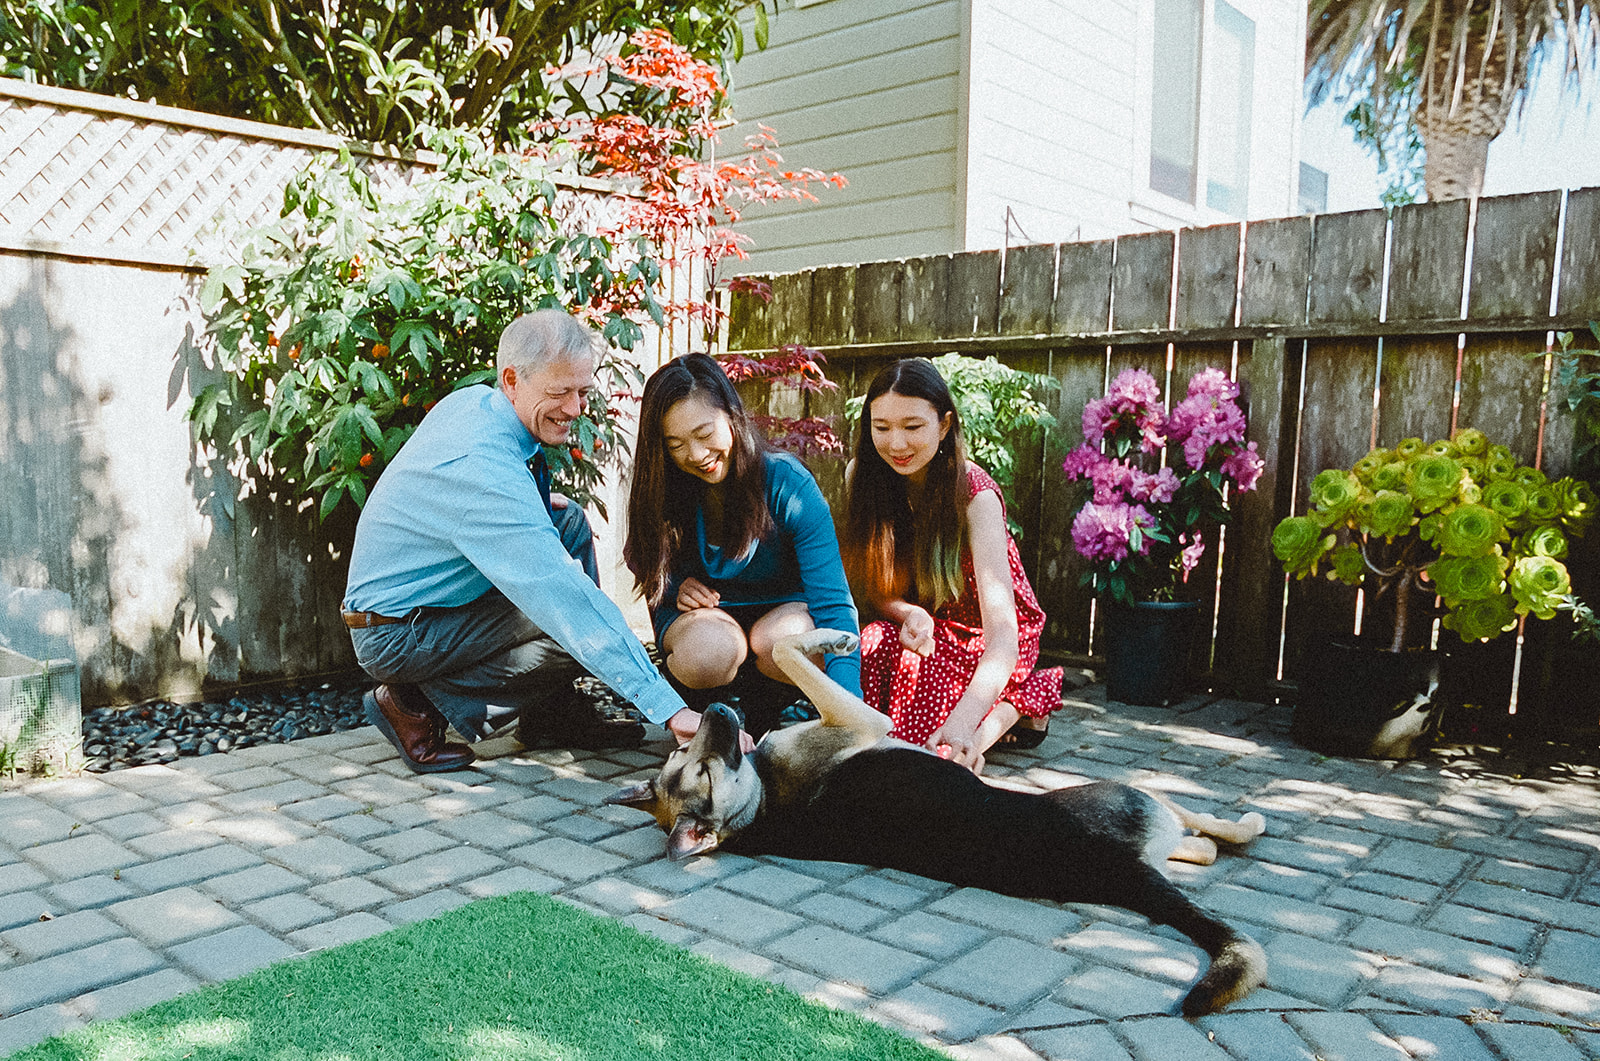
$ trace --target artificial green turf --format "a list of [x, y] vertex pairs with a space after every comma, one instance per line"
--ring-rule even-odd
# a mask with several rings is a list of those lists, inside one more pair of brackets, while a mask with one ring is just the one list
[[11, 1061], [416, 1061], [552, 1061], [852, 1059], [938, 1061], [942, 1054], [852, 1014], [830, 1011], [789, 991], [704, 960], [616, 922], [590, 915], [542, 895], [520, 893], [470, 904], [435, 919], [273, 966], [239, 979], [210, 986], [116, 1021], [94, 1024], [13, 1055]]

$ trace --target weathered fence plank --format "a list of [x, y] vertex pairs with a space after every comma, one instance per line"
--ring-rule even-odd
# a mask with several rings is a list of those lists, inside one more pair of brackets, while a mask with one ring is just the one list
[[[1212, 634], [1216, 612], [1216, 592], [1221, 564], [1220, 533], [1218, 527], [1203, 528], [1204, 553], [1199, 564], [1178, 587], [1176, 599], [1197, 601], [1199, 608], [1190, 663], [1191, 682], [1202, 689], [1209, 682], [1213, 655]], [[1233, 343], [1179, 344], [1173, 350], [1170, 384], [1166, 393], [1169, 409], [1186, 398], [1188, 381], [1198, 372], [1207, 367], [1217, 368], [1226, 375], [1232, 375]], [[1181, 455], [1168, 452], [1168, 463], [1177, 463]], [[1219, 637], [1231, 636], [1232, 631], [1221, 631]]]
[[794, 343], [808, 344], [811, 330], [811, 303], [814, 275], [811, 271], [776, 275], [772, 280], [773, 299], [769, 314], [771, 328], [769, 340], [774, 347]]
[[[1009, 448], [1013, 458], [1013, 485], [1004, 493], [1008, 514], [1023, 530], [1018, 545], [1025, 572], [1037, 573], [1039, 563], [1044, 480], [1052, 475], [1060, 477], [1059, 464], [1054, 469], [1045, 465], [1046, 440], [1036, 436], [1010, 439]], [[1032, 351], [1007, 359], [1007, 364], [1015, 370], [1048, 376], [1051, 358], [1048, 351]]]
[[1241, 322], [1247, 325], [1278, 324], [1296, 325], [1306, 321], [1313, 235], [1312, 218], [1300, 217], [1251, 223], [1246, 226], [1243, 282], [1241, 292]]
[[1561, 196], [1559, 191], [1526, 195], [1489, 197], [1479, 200], [1474, 237], [1474, 246], [1467, 315], [1474, 319], [1541, 316], [1549, 313]]
[[1544, 335], [1469, 335], [1462, 355], [1461, 388], [1457, 426], [1481, 429], [1493, 442], [1508, 445], [1522, 463], [1533, 462], [1537, 450], [1543, 398], [1543, 366]]
[[1114, 239], [1059, 245], [1057, 283], [1051, 323], [1056, 331], [1068, 333], [1095, 333], [1104, 331], [1110, 327], [1110, 312], [1112, 267], [1116, 244]]
[[[1293, 507], [1294, 515], [1307, 510], [1311, 480], [1324, 468], [1348, 468], [1370, 448], [1377, 363], [1376, 342], [1368, 340], [1330, 340], [1306, 343], [1297, 476], [1298, 488]], [[1319, 577], [1291, 581], [1287, 621], [1284, 666], [1286, 676], [1297, 677], [1302, 651], [1309, 644], [1354, 631], [1356, 590]]]
[[1387, 312], [1387, 320], [1430, 320], [1459, 318], [1466, 270], [1466, 247], [1470, 209], [1469, 200], [1451, 200], [1442, 202], [1402, 206], [1393, 216]]
[[1376, 321], [1379, 315], [1383, 288], [1386, 219], [1382, 209], [1338, 214], [1320, 215], [1315, 218], [1309, 296], [1308, 321], [1315, 322]]
[[1116, 242], [1112, 302], [1112, 330], [1129, 331], [1163, 329], [1170, 323], [1173, 257], [1175, 252], [1176, 236], [1175, 232], [1153, 232], [1121, 237]]
[[744, 282], [728, 293], [728, 342], [731, 349], [762, 349], [772, 346], [771, 276], [755, 275], [743, 278]]
[[999, 251], [976, 251], [951, 255], [949, 267], [949, 283], [940, 332], [941, 336], [986, 336], [996, 333], [998, 320], [1001, 260]]
[[1600, 318], [1600, 186], [1571, 192], [1568, 198], [1563, 237], [1563, 249], [1557, 313], [1561, 315], [1584, 315]]
[[1178, 241], [1178, 286], [1174, 326], [1181, 329], [1226, 327], [1234, 323], [1240, 262], [1241, 226], [1236, 223], [1205, 228], [1180, 230]]
[[864, 263], [857, 268], [854, 330], [858, 342], [867, 343], [892, 342], [900, 337], [902, 280], [906, 263], [899, 261]]
[[1390, 337], [1383, 340], [1381, 372], [1379, 380], [1378, 441], [1379, 446], [1391, 447], [1404, 438], [1419, 437], [1427, 441], [1449, 437], [1451, 429], [1451, 410], [1457, 370], [1457, 339], [1450, 337]]
[[[1053, 462], [1042, 475], [1038, 557], [1034, 575], [1034, 587], [1046, 616], [1046, 641], [1050, 646], [1081, 654], [1089, 650], [1091, 592], [1079, 582], [1088, 565], [1073, 549], [1070, 530], [1077, 506], [1088, 496], [1088, 486], [1081, 482], [1068, 483]], [[1104, 393], [1106, 377], [1106, 348], [1080, 347], [1054, 350], [1049, 368], [1060, 384], [1059, 402], [1055, 411], [1059, 427], [1059, 448], [1064, 454], [1083, 442], [1080, 417], [1085, 402]]]
[[906, 260], [904, 264], [900, 290], [898, 338], [902, 341], [930, 340], [946, 336], [944, 329], [947, 323], [946, 305], [949, 298], [951, 256], [943, 255]]
[[1254, 491], [1236, 495], [1231, 501], [1233, 517], [1224, 540], [1225, 557], [1218, 614], [1213, 676], [1218, 689], [1265, 699], [1276, 680], [1285, 583], [1270, 544], [1272, 529], [1291, 508], [1302, 345], [1279, 339], [1257, 341], [1241, 348], [1238, 369], [1242, 403], [1249, 425], [1248, 438], [1256, 443], [1264, 468]]
[[855, 288], [858, 270], [853, 266], [835, 266], [816, 270], [813, 281], [808, 346], [840, 346], [853, 344], [855, 340]]
[[999, 330], [1001, 334], [1014, 335], [1042, 334], [1051, 331], [1051, 313], [1054, 296], [1057, 247], [1053, 243], [1012, 248], [1005, 254], [999, 314]]

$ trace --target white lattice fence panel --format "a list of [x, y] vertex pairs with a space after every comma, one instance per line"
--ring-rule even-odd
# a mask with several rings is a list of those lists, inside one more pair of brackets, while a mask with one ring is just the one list
[[[278, 208], [286, 182], [332, 148], [92, 110], [58, 103], [0, 96], [0, 245], [166, 265], [203, 265], [216, 257], [223, 230], [238, 232], [267, 221]], [[404, 181], [421, 164], [374, 158], [367, 160], [380, 184]]]

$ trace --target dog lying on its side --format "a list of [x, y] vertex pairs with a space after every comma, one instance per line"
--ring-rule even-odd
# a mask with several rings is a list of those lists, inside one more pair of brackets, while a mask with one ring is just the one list
[[1235, 823], [1191, 812], [1126, 785], [1102, 781], [1036, 795], [989, 786], [964, 767], [889, 736], [890, 720], [838, 686], [809, 657], [816, 653], [854, 651], [855, 635], [821, 630], [780, 640], [772, 656], [819, 710], [821, 719], [768, 733], [750, 755], [741, 754], [737, 719], [726, 705], [712, 705], [692, 742], [670, 754], [657, 778], [614, 793], [607, 801], [649, 810], [669, 835], [667, 852], [674, 861], [722, 847], [746, 853], [861, 863], [1021, 897], [1121, 906], [1185, 933], [1211, 956], [1211, 966], [1182, 1002], [1185, 1016], [1210, 1013], [1248, 994], [1265, 979], [1266, 956], [1258, 943], [1197, 907], [1158, 869], [1170, 856], [1207, 864], [1216, 857], [1215, 844], [1204, 836], [1185, 835], [1189, 828], [1231, 843], [1245, 843], [1264, 831], [1264, 818], [1252, 812]]

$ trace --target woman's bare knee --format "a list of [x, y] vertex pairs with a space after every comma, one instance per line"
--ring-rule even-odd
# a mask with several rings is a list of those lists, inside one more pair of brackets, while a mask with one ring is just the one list
[[742, 630], [730, 616], [692, 613], [679, 618], [669, 630], [664, 645], [667, 666], [672, 675], [691, 689], [715, 688], [731, 683], [748, 654], [748, 647]]

